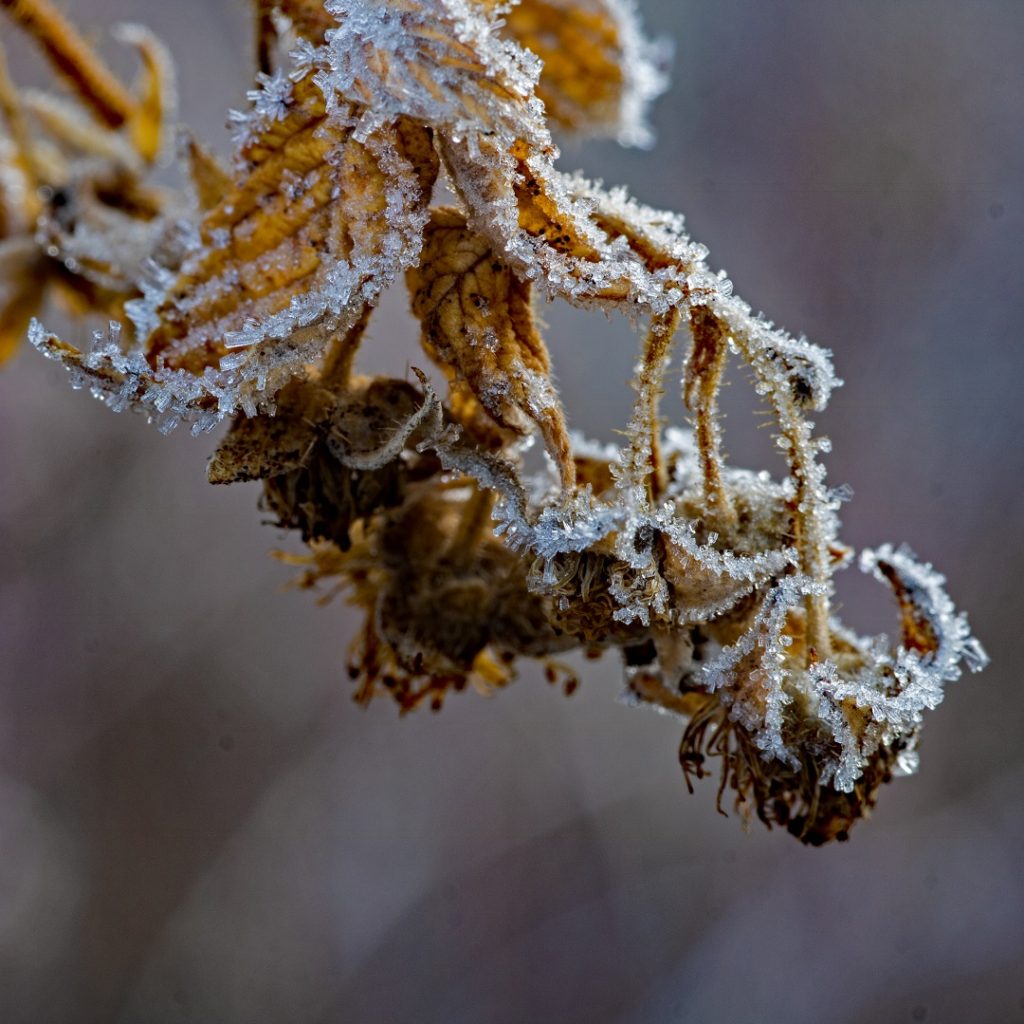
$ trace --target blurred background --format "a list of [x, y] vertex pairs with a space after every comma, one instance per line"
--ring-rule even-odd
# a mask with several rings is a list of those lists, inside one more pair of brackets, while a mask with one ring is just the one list
[[[63, 371], [25, 348], [0, 378], [0, 1019], [8, 1024], [347, 1022], [707, 1024], [1024, 1021], [1024, 702], [1016, 644], [1021, 641], [1024, 324], [1024, 5], [1012, 0], [641, 0], [647, 28], [676, 40], [672, 88], [653, 111], [660, 144], [649, 154], [603, 144], [565, 145], [562, 164], [630, 187], [644, 202], [680, 210], [749, 303], [831, 349], [845, 384], [818, 425], [834, 439], [829, 481], [853, 487], [843, 538], [857, 546], [904, 540], [948, 575], [950, 591], [994, 659], [989, 671], [954, 684], [925, 729], [920, 775], [894, 783], [848, 844], [818, 850], [715, 813], [713, 780], [688, 797], [676, 762], [677, 723], [620, 706], [617, 660], [586, 665], [581, 692], [567, 700], [531, 669], [493, 701], [469, 694], [400, 721], [390, 704], [356, 709], [342, 663], [354, 620], [341, 602], [319, 609], [267, 552], [297, 541], [262, 524], [254, 485], [212, 489], [204, 480], [213, 438], [166, 437], [67, 388]], [[225, 109], [243, 104], [250, 71], [250, 32], [243, 0], [75, 0], [64, 5], [120, 60], [105, 31], [118, 19], [143, 20], [165, 39], [179, 62], [182, 118], [226, 151]], [[624, 324], [547, 306], [548, 333], [573, 425], [608, 440], [627, 417], [636, 340]], [[727, 391], [727, 446], [734, 463], [778, 470], [768, 431], [758, 431], [750, 382], [738, 372]], [[387, 296], [364, 348], [364, 365], [399, 373], [421, 359], [402, 295]], [[896, 628], [887, 591], [853, 571], [838, 579], [844, 620], [864, 632]], [[42, 80], [23, 40], [5, 23], [0, 30], [24, 81]]]

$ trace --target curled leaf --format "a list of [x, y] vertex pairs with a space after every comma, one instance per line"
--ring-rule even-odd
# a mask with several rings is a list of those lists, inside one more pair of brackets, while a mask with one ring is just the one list
[[517, 278], [483, 238], [469, 230], [463, 217], [452, 210], [438, 210], [434, 214], [426, 233], [422, 263], [407, 272], [413, 311], [423, 325], [422, 341], [429, 354], [459, 381], [463, 382], [499, 425], [523, 432], [527, 420], [536, 423], [560, 474], [563, 487], [570, 488], [576, 479], [572, 448], [560, 402], [552, 384], [550, 358], [533, 316], [530, 284]]

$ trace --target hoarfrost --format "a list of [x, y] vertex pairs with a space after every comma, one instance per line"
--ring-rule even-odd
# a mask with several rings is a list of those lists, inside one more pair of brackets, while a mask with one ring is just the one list
[[[427, 383], [389, 382], [400, 403], [369, 412], [362, 445], [332, 421], [302, 420], [303, 453], [265, 481], [287, 524], [331, 521], [346, 544], [354, 521], [364, 522], [351, 562], [340, 548], [331, 571], [354, 578], [368, 621], [360, 668], [367, 695], [381, 677], [410, 703], [472, 677], [484, 687], [505, 678], [491, 654], [550, 654], [572, 645], [624, 651], [631, 697], [690, 720], [680, 754], [684, 768], [720, 754], [740, 804], [751, 794], [759, 814], [825, 842], [868, 811], [882, 780], [913, 770], [922, 715], [941, 701], [945, 684], [988, 661], [932, 567], [889, 545], [861, 554], [860, 567], [891, 587], [900, 610], [900, 640], [858, 637], [830, 617], [831, 578], [852, 556], [838, 540], [838, 510], [847, 492], [829, 486], [819, 457], [831, 448], [812, 422], [840, 384], [828, 351], [754, 313], [678, 215], [641, 205], [624, 190], [560, 170], [550, 125], [646, 146], [645, 106], [664, 88], [665, 46], [642, 38], [632, 0], [551, 0], [545, 10], [599, 21], [614, 73], [591, 102], [567, 92], [526, 43], [558, 48], [561, 18], [531, 36], [531, 7], [457, 0], [327, 0], [306, 25], [294, 19], [287, 65], [258, 76], [246, 110], [229, 114], [237, 147], [233, 175], [208, 159], [184, 196], [152, 195], [145, 216], [98, 201], [111, 181], [138, 187], [141, 159], [121, 135], [106, 133], [90, 145], [95, 164], [75, 165], [73, 209], [52, 208], [31, 220], [31, 237], [0, 240], [0, 270], [18, 282], [43, 254], [89, 287], [115, 291], [128, 324], [113, 321], [82, 351], [31, 321], [29, 341], [113, 409], [137, 408], [166, 431], [187, 420], [196, 434], [231, 416], [273, 417], [279, 390], [337, 397], [355, 388], [350, 370], [366, 319], [383, 291], [405, 272], [426, 350], [449, 381], [445, 400]], [[624, 314], [644, 331], [632, 384], [636, 399], [620, 445], [596, 445], [569, 432], [530, 302], [533, 282], [550, 298]], [[773, 415], [789, 472], [782, 481], [726, 465], [716, 400], [728, 358], [746, 362]], [[679, 335], [687, 339], [681, 391], [693, 428], [663, 427], [660, 404]], [[453, 610], [429, 593], [416, 620], [412, 600], [425, 579], [454, 584]], [[59, 104], [39, 104], [68, 140], [89, 137]], [[462, 208], [430, 210], [430, 195], [442, 173]], [[532, 478], [523, 467], [532, 436], [541, 437], [549, 463]], [[413, 699], [409, 680], [423, 674], [423, 650], [437, 654], [436, 677]], [[314, 410], [288, 399], [281, 417]], [[442, 612], [452, 649], [438, 647]], [[13, 176], [0, 149], [0, 187]], [[506, 603], [476, 620], [499, 591]], [[389, 572], [402, 585], [383, 594]]]

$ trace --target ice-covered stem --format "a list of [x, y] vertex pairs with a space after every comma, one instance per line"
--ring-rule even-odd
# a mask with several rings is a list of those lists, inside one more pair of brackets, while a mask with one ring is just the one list
[[635, 484], [643, 481], [648, 501], [656, 501], [664, 493], [667, 481], [660, 443], [661, 432], [658, 411], [663, 388], [662, 383], [671, 348], [680, 320], [680, 312], [676, 307], [666, 313], [653, 317], [644, 341], [636, 378], [633, 383], [637, 396], [628, 431], [632, 441], [628, 453], [630, 476]]
[[722, 471], [721, 433], [717, 416], [717, 398], [726, 364], [728, 349], [728, 328], [707, 305], [696, 305], [690, 309], [690, 327], [693, 341], [690, 357], [686, 365], [684, 383], [684, 400], [688, 409], [695, 415], [695, 436], [701, 461], [705, 504], [709, 512], [723, 525], [735, 522], [735, 511], [723, 484]]
[[136, 103], [131, 94], [106, 67], [85, 40], [50, 0], [0, 0], [0, 5], [36, 39], [57, 71], [66, 78], [74, 90], [92, 109], [102, 122], [114, 128], [120, 127], [131, 119], [136, 109]]
[[[836, 522], [833, 507], [825, 486], [825, 469], [815, 458], [816, 451], [828, 444], [812, 436], [814, 423], [806, 418], [804, 406], [824, 407], [824, 398], [816, 395], [812, 375], [800, 371], [811, 364], [802, 351], [785, 352], [780, 342], [764, 344], [745, 329], [737, 326], [730, 334], [755, 373], [759, 391], [766, 394], [774, 412], [779, 429], [779, 443], [788, 462], [795, 490], [792, 505], [793, 544], [799, 555], [801, 572], [821, 588], [815, 588], [803, 598], [806, 612], [805, 639], [807, 664], [829, 659], [831, 652], [829, 624], [832, 561], [829, 547], [835, 536]], [[803, 341], [808, 353], [828, 355]]]

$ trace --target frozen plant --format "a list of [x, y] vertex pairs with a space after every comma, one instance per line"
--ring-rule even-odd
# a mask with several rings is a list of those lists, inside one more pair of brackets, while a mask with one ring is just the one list
[[[551, 681], [577, 682], [557, 658], [569, 650], [622, 652], [628, 699], [680, 717], [680, 760], [687, 779], [704, 776], [709, 755], [721, 759], [720, 799], [731, 788], [736, 806], [813, 844], [844, 838], [892, 776], [913, 771], [924, 712], [941, 702], [944, 685], [987, 661], [933, 568], [888, 545], [861, 554], [860, 565], [891, 589], [901, 616], [898, 642], [854, 635], [831, 616], [832, 576], [854, 556], [837, 538], [839, 497], [827, 486], [813, 421], [837, 385], [828, 352], [755, 316], [675, 216], [560, 169], [550, 127], [646, 145], [645, 104], [664, 88], [665, 47], [643, 39], [631, 0], [259, 0], [255, 12], [258, 71], [247, 109], [229, 114], [238, 148], [228, 168], [185, 134], [178, 147], [186, 185], [177, 193], [152, 187], [146, 177], [167, 133], [170, 81], [163, 50], [138, 27], [120, 32], [143, 56], [143, 76], [134, 90], [121, 85], [47, 0], [0, 0], [72, 88], [73, 99], [17, 91], [0, 65], [0, 102], [6, 133], [0, 158], [0, 337], [7, 339], [38, 311], [44, 286], [111, 321], [88, 348], [73, 346], [31, 318], [29, 340], [111, 407], [139, 409], [166, 430], [186, 420], [197, 433], [232, 420], [208, 467], [211, 482], [262, 481], [264, 506], [308, 543], [301, 582], [334, 581], [366, 615], [348, 663], [360, 703], [386, 693], [406, 711], [471, 686], [488, 692], [512, 680], [519, 658], [540, 659]], [[535, 294], [589, 308], [623, 311], [641, 330], [633, 411], [619, 447], [599, 447], [570, 432], [533, 308]], [[716, 399], [728, 359], [746, 363], [771, 411], [789, 470], [782, 481], [725, 464]], [[426, 356], [442, 371], [443, 395], [418, 370], [411, 381], [359, 375], [353, 365], [369, 318], [384, 289], [405, 280]], [[693, 428], [662, 431], [659, 401], [678, 339], [687, 338], [682, 392]], [[526, 473], [524, 451], [536, 436], [547, 454], [547, 473]], [[432, 205], [441, 184], [457, 199], [454, 207]]]

